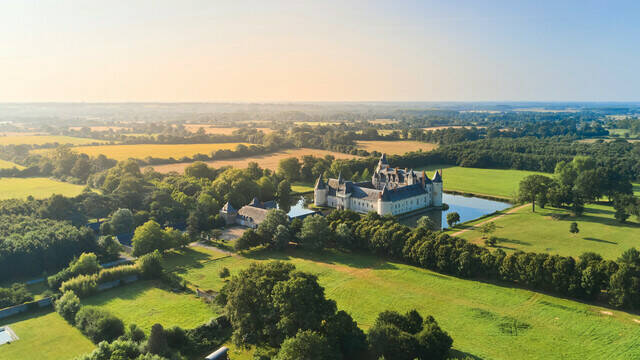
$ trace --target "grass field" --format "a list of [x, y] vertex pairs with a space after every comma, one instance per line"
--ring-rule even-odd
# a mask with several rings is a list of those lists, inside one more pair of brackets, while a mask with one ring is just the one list
[[[217, 150], [226, 149], [234, 150], [240, 143], [222, 143], [220, 144], [149, 144], [127, 145], [82, 146], [73, 148], [73, 150], [92, 156], [96, 156], [103, 154], [109, 158], [120, 160], [125, 160], [131, 158], [143, 159], [149, 156], [157, 158], [170, 158], [179, 159], [186, 156], [192, 156], [199, 153], [208, 155], [212, 152]], [[48, 151], [48, 149], [40, 149], [33, 152], [42, 153]]]
[[19, 169], [23, 169], [24, 167], [22, 166], [9, 161], [3, 160], [0, 159], [0, 169], [11, 168], [15, 167]]
[[[185, 254], [181, 261], [178, 254], [168, 262], [168, 266], [179, 261], [178, 274], [201, 288], [219, 290], [223, 283], [216, 273], [223, 267], [228, 267], [233, 275], [251, 262], [277, 259], [294, 263], [298, 269], [316, 274], [328, 297], [337, 301], [338, 307], [349, 312], [363, 329], [370, 327], [380, 311], [391, 309], [402, 311], [416, 308], [423, 314], [431, 314], [454, 339], [454, 349], [481, 359], [627, 359], [640, 357], [640, 349], [637, 345], [640, 328], [637, 317], [627, 313], [558, 298], [525, 290], [451, 277], [399, 263], [389, 262], [370, 256], [332, 252], [321, 254], [309, 254], [297, 251], [286, 253], [266, 253], [244, 256], [236, 255], [207, 262], [208, 252]], [[514, 325], [518, 328], [516, 336]], [[191, 262], [193, 266], [184, 265]]]
[[9, 325], [20, 339], [12, 343], [0, 346], [0, 360], [25, 360], [30, 359], [49, 360], [72, 359], [82, 354], [90, 352], [95, 348], [94, 344], [77, 329], [73, 327], [55, 312], [44, 311], [29, 312], [4, 319], [0, 319], [0, 326]]
[[209, 320], [216, 315], [212, 307], [192, 294], [182, 293], [175, 293], [164, 289], [161, 284], [151, 281], [140, 281], [114, 289], [109, 290], [81, 301], [83, 305], [96, 306], [109, 311], [121, 319], [127, 324], [135, 323], [148, 333], [154, 323], [159, 323], [166, 327], [177, 325], [186, 329], [195, 327]]
[[456, 191], [487, 195], [509, 199], [513, 197], [517, 191], [520, 182], [524, 177], [534, 174], [540, 174], [550, 176], [552, 175], [536, 172], [517, 170], [488, 169], [474, 168], [470, 168], [446, 165], [433, 165], [416, 169], [414, 170], [425, 170], [429, 172], [429, 176], [433, 176], [432, 170], [443, 169], [443, 182], [444, 190]]
[[14, 145], [19, 144], [40, 145], [50, 143], [78, 145], [97, 143], [104, 143], [107, 141], [93, 139], [51, 135], [13, 135], [9, 136], [0, 136], [0, 145]]
[[36, 198], [46, 198], [54, 194], [59, 194], [67, 196], [75, 196], [83, 192], [84, 186], [58, 181], [47, 178], [0, 178], [0, 200], [12, 198], [25, 198], [30, 195]]
[[429, 151], [437, 148], [437, 144], [414, 141], [357, 141], [357, 147], [369, 151], [376, 151], [393, 155], [416, 151]]
[[299, 182], [294, 182], [291, 186], [292, 191], [298, 193], [305, 193], [312, 192], [314, 189], [314, 184]]
[[[306, 155], [312, 155], [318, 157], [322, 157], [330, 155], [338, 159], [342, 159], [357, 158], [358, 156], [341, 153], [315, 149], [301, 148], [299, 149], [292, 149], [261, 155], [233, 159], [209, 161], [207, 164], [212, 167], [217, 168], [227, 166], [231, 166], [239, 168], [246, 168], [249, 162], [257, 162], [262, 168], [266, 168], [274, 170], [278, 168], [279, 161], [285, 158], [294, 157], [301, 158]], [[175, 163], [177, 164], [155, 165], [152, 167], [157, 171], [163, 173], [167, 173], [172, 171], [176, 171], [182, 173], [186, 167], [192, 163]]]
[[[531, 213], [531, 205], [495, 220], [496, 228], [494, 235], [503, 239], [498, 245], [506, 251], [517, 250], [549, 253], [576, 257], [587, 251], [592, 251], [602, 255], [605, 259], [617, 259], [622, 252], [632, 247], [639, 247], [640, 231], [640, 225], [634, 217], [629, 218], [627, 224], [621, 224], [615, 220], [613, 207], [596, 204], [590, 204], [585, 207], [584, 215], [577, 217], [571, 217], [566, 209], [547, 208], [543, 209], [538, 206], [535, 213]], [[482, 236], [478, 230], [471, 230], [460, 234], [461, 237], [478, 244], [483, 244]], [[574, 235], [569, 232], [570, 223], [576, 221], [581, 232]]]

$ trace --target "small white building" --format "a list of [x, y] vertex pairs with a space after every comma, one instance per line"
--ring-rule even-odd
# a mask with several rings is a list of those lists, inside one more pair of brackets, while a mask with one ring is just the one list
[[424, 171], [416, 172], [412, 170], [395, 168], [390, 167], [384, 153], [380, 159], [370, 181], [364, 182], [345, 181], [340, 174], [337, 179], [329, 179], [326, 183], [321, 175], [316, 182], [314, 190], [314, 205], [319, 206], [325, 206], [340, 209], [349, 209], [361, 213], [374, 211], [381, 215], [399, 215], [424, 209], [442, 207], [443, 185], [441, 171], [436, 171], [431, 180]]

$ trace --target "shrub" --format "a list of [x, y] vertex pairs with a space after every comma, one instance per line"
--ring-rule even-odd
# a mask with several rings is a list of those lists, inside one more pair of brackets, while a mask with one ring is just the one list
[[147, 339], [146, 350], [150, 353], [163, 356], [169, 353], [169, 348], [167, 339], [167, 335], [164, 330], [161, 324], [156, 323], [152, 326], [148, 340]]
[[92, 294], [96, 292], [98, 287], [97, 275], [80, 275], [73, 278], [62, 283], [60, 290], [63, 294], [68, 291], [73, 291], [76, 295], [80, 297], [84, 297]]
[[76, 326], [88, 337], [95, 343], [103, 341], [111, 342], [124, 334], [124, 325], [122, 321], [108, 312], [97, 308], [89, 307], [83, 307], [77, 312], [75, 320]]
[[73, 291], [66, 291], [55, 303], [55, 310], [67, 321], [72, 324], [74, 324], [76, 315], [80, 308], [81, 307], [79, 298], [77, 296]]
[[224, 267], [220, 270], [219, 274], [220, 278], [226, 278], [230, 276], [230, 272], [228, 268], [227, 267]]
[[149, 254], [144, 255], [139, 258], [136, 263], [139, 268], [141, 275], [146, 278], [156, 278], [162, 275], [163, 270], [161, 261], [162, 257], [159, 251], [157, 250]]
[[63, 269], [57, 273], [53, 275], [48, 277], [47, 280], [48, 286], [52, 289], [59, 289], [60, 285], [64, 282], [72, 278], [74, 275], [70, 270], [68, 267]]
[[59, 289], [62, 283], [78, 275], [87, 275], [96, 273], [101, 269], [98, 263], [97, 256], [93, 253], [82, 253], [78, 259], [75, 259], [70, 262], [68, 267], [53, 275], [47, 278], [47, 282], [50, 288], [55, 289]]
[[15, 283], [9, 288], [0, 288], [0, 308], [3, 308], [20, 304], [33, 300], [31, 293], [27, 289], [25, 284]]
[[122, 265], [111, 268], [104, 269], [98, 274], [97, 278], [97, 282], [102, 283], [122, 279], [135, 275], [140, 275], [141, 271], [137, 265], [131, 264], [133, 265]]

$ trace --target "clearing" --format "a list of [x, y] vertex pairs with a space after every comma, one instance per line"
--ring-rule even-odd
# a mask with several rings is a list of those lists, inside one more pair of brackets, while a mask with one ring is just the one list
[[39, 310], [13, 316], [0, 320], [0, 326], [9, 325], [20, 339], [12, 343], [0, 346], [0, 359], [4, 360], [23, 359], [36, 359], [48, 360], [71, 359], [93, 350], [96, 346], [78, 330], [66, 322], [60, 315], [50, 310]]
[[16, 164], [12, 162], [0, 159], [0, 169], [5, 169], [5, 168], [9, 169], [15, 167], [19, 169], [23, 169], [24, 167], [20, 165]]
[[[304, 148], [298, 149], [291, 149], [260, 155], [231, 159], [210, 161], [206, 162], [210, 167], [218, 168], [226, 166], [230, 166], [238, 168], [246, 168], [249, 162], [257, 162], [260, 167], [277, 170], [280, 160], [291, 157], [301, 158], [306, 155], [310, 155], [318, 157], [332, 156], [337, 159], [345, 159], [358, 158], [358, 156], [324, 150]], [[167, 173], [173, 171], [182, 173], [186, 167], [193, 163], [189, 162], [187, 163], [182, 163], [159, 165], [151, 166], [157, 171], [161, 173]]]
[[46, 198], [54, 194], [59, 194], [70, 197], [80, 194], [83, 190], [85, 186], [63, 182], [41, 177], [35, 177], [31, 178], [0, 178], [0, 200], [14, 198], [25, 198], [30, 195], [36, 198]]
[[403, 154], [407, 152], [422, 151], [429, 151], [438, 147], [438, 144], [414, 141], [377, 141], [357, 141], [357, 147], [366, 150], [370, 152], [375, 151], [392, 155]]
[[106, 141], [86, 138], [82, 138], [66, 136], [48, 135], [12, 135], [8, 136], [0, 136], [0, 145], [16, 145], [20, 144], [37, 145], [41, 145], [51, 143], [78, 145], [101, 143], [106, 143]]
[[[453, 336], [455, 349], [474, 358], [493, 359], [595, 359], [607, 358], [624, 359], [640, 357], [640, 348], [636, 346], [640, 330], [640, 325], [634, 321], [635, 317], [627, 313], [510, 287], [457, 278], [399, 263], [386, 261], [372, 256], [331, 251], [315, 254], [294, 250], [284, 253], [265, 252], [243, 256], [239, 255], [208, 260], [209, 254], [194, 248], [187, 254], [174, 253], [167, 263], [169, 267], [177, 262], [176, 272], [194, 285], [206, 289], [219, 290], [224, 284], [217, 272], [225, 266], [234, 274], [254, 261], [279, 260], [294, 263], [298, 269], [316, 274], [328, 297], [336, 301], [339, 309], [348, 311], [363, 329], [370, 327], [379, 312], [391, 309], [403, 312], [415, 308], [424, 315], [433, 315], [443, 328]], [[612, 315], [603, 315], [602, 311], [609, 311]]]
[[[96, 156], [103, 154], [109, 158], [117, 160], [126, 160], [130, 158], [143, 159], [150, 157], [165, 159], [171, 158], [180, 159], [183, 157], [190, 157], [196, 154], [205, 154], [209, 155], [214, 151], [226, 149], [227, 150], [235, 150], [239, 144], [243, 144], [247, 146], [252, 145], [245, 143], [220, 143], [216, 144], [147, 144], [125, 145], [82, 146], [71, 148], [76, 151], [91, 156]], [[45, 152], [49, 149], [40, 149], [33, 152]]]
[[485, 195], [507, 199], [512, 199], [518, 189], [520, 181], [528, 175], [537, 174], [548, 176], [552, 176], [552, 174], [520, 170], [514, 170], [471, 168], [447, 165], [433, 165], [414, 169], [420, 171], [425, 170], [429, 172], [439, 169], [443, 169], [443, 185], [445, 190]]
[[186, 329], [196, 327], [206, 322], [216, 315], [211, 306], [195, 296], [194, 294], [180, 293], [165, 290], [159, 282], [151, 281], [139, 281], [134, 283], [108, 290], [81, 301], [83, 305], [97, 306], [112, 313], [124, 321], [126, 325], [134, 323], [148, 333], [154, 323], [159, 323], [166, 327], [177, 325]]
[[[496, 230], [492, 235], [500, 239], [498, 246], [507, 252], [511, 251], [520, 250], [527, 252], [542, 252], [577, 257], [584, 252], [590, 251], [598, 253], [606, 259], [616, 259], [626, 250], [632, 247], [638, 247], [638, 240], [640, 236], [640, 225], [634, 217], [630, 217], [626, 223], [621, 224], [614, 217], [614, 209], [610, 206], [602, 204], [587, 204], [583, 215], [576, 217], [571, 216], [568, 210], [549, 207], [543, 209], [536, 205], [536, 212], [532, 213], [530, 204], [495, 220]], [[482, 234], [476, 229], [471, 229], [458, 236], [478, 244], [483, 244]], [[570, 222], [576, 222], [580, 231], [574, 235], [569, 232]]]

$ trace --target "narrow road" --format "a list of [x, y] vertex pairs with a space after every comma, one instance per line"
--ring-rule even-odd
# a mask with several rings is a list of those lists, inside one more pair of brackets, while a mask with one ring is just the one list
[[486, 220], [476, 224], [468, 228], [464, 229], [452, 234], [451, 236], [458, 236], [468, 231], [473, 230], [485, 224], [486, 223], [492, 222], [503, 217], [507, 215], [515, 212], [525, 207], [531, 205], [528, 203], [523, 205], [522, 205], [511, 209], [505, 213], [502, 214], [498, 216], [490, 218]]

